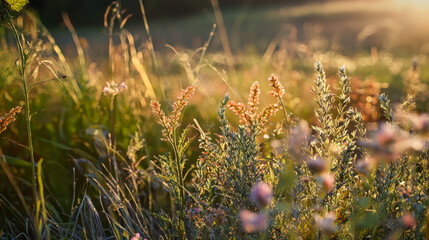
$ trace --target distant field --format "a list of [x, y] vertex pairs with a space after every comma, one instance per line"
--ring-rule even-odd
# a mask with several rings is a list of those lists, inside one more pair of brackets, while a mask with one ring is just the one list
[[[358, 52], [367, 51], [373, 46], [379, 49], [392, 51], [397, 54], [413, 55], [419, 53], [429, 53], [429, 25], [426, 20], [427, 10], [419, 10], [417, 5], [411, 5], [410, 2], [402, 4], [391, 1], [368, 1], [356, 2], [334, 2], [309, 4], [298, 6], [272, 6], [256, 9], [245, 7], [223, 11], [223, 15], [233, 51], [237, 53], [244, 50], [250, 50], [263, 53], [272, 40], [290, 35], [291, 27], [297, 28], [297, 40], [306, 43], [312, 42], [316, 39], [322, 39], [323, 43], [315, 46], [319, 51], [330, 50], [341, 50], [344, 55], [352, 55]], [[166, 51], [165, 44], [194, 49], [202, 46], [209, 34], [215, 21], [212, 10], [208, 9], [205, 13], [178, 19], [149, 22], [154, 43], [157, 51]], [[107, 33], [101, 36], [103, 19], [100, 19], [100, 28], [78, 28], [77, 31], [80, 36], [87, 39], [92, 50], [98, 53], [103, 53], [107, 43]], [[65, 45], [71, 43], [71, 38], [66, 30], [53, 29], [53, 34], [60, 44]], [[145, 36], [143, 24], [128, 25], [128, 29], [137, 36]], [[220, 42], [216, 35], [210, 49], [218, 51], [221, 47]], [[132, 16], [137, 20], [142, 16]]]

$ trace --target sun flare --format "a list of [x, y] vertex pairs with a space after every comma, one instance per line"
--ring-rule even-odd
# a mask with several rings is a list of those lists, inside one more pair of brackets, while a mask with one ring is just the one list
[[429, 10], [429, 1], [427, 0], [394, 0], [394, 2], [402, 6], [407, 7], [417, 8], [420, 10]]

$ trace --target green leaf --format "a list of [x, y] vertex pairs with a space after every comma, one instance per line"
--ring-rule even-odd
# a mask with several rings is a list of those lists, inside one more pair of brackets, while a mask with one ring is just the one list
[[13, 165], [19, 167], [31, 167], [31, 163], [24, 160], [5, 155], [4, 158], [5, 156], [6, 161], [9, 165]]
[[5, 0], [9, 5], [12, 10], [18, 12], [20, 12], [26, 4], [28, 4], [29, 1], [27, 0]]

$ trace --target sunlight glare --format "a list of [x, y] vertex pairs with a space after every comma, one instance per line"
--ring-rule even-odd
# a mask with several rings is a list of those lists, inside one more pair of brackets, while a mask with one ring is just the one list
[[421, 10], [429, 10], [429, 0], [394, 0], [395, 3], [404, 7], [408, 7], [415, 8]]

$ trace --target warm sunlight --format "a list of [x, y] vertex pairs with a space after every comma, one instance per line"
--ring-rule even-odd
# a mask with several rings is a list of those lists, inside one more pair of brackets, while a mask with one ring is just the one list
[[399, 5], [403, 6], [407, 6], [412, 8], [416, 8], [419, 10], [429, 10], [429, 1], [427, 0], [392, 0]]
[[86, 1], [60, 0], [0, 0], [0, 240], [53, 240], [57, 239], [90, 240], [186, 240], [373, 239], [412, 240], [429, 239], [429, 21], [429, 0], [110, 0]]

